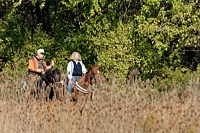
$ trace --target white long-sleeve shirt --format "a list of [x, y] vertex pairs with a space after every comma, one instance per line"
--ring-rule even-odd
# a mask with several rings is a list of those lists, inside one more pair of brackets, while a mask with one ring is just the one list
[[[67, 74], [69, 79], [72, 79], [73, 69], [74, 71], [74, 65], [73, 61], [71, 61], [68, 63], [67, 70]], [[77, 61], [74, 60], [76, 64], [79, 62], [81, 64], [82, 68], [82, 73], [86, 74], [84, 73], [86, 73], [86, 69], [84, 63], [83, 65], [82, 61]]]

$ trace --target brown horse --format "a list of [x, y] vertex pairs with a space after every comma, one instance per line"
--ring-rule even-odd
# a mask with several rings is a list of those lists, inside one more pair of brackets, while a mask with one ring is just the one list
[[101, 87], [102, 85], [102, 77], [101, 73], [99, 69], [100, 69], [100, 66], [99, 65], [95, 66], [90, 65], [91, 68], [90, 69], [85, 75], [79, 77], [76, 82], [72, 88], [72, 92], [74, 92], [73, 98], [72, 96], [73, 101], [77, 101], [79, 96], [85, 96], [87, 101], [88, 95], [90, 98], [90, 100], [93, 100], [94, 88], [96, 86]]

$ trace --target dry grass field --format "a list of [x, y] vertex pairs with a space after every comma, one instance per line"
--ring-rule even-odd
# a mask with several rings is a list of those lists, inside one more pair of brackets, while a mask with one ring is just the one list
[[[17, 78], [14, 80], [8, 80], [6, 75], [0, 74], [0, 133], [43, 133], [47, 132], [52, 133], [200, 133], [200, 95], [199, 91], [200, 85], [199, 76], [194, 74], [190, 79], [180, 96], [179, 90], [184, 88], [177, 88], [180, 86], [172, 85], [172, 92], [158, 92], [150, 81], [143, 81], [130, 79], [129, 84], [123, 85], [121, 81], [117, 80], [113, 75], [110, 81], [104, 82], [103, 87], [95, 90], [94, 101], [87, 101], [85, 104], [82, 97], [79, 98], [77, 103], [75, 104], [69, 100], [66, 94], [58, 100], [56, 98], [51, 101], [47, 101], [43, 99], [44, 94], [36, 101], [30, 93], [34, 89], [34, 85], [29, 85], [25, 92], [18, 90], [23, 85], [19, 82], [25, 77]], [[63, 80], [66, 80], [63, 75]]]

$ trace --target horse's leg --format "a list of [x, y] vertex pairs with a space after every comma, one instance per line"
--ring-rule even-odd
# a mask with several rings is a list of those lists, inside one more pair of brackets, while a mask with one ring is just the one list
[[77, 102], [78, 98], [78, 91], [74, 86], [74, 96], [72, 98], [73, 101], [76, 102]]
[[62, 101], [64, 96], [63, 93], [63, 88], [58, 88], [60, 89], [56, 89], [56, 96], [58, 100]]
[[68, 86], [66, 90], [67, 99], [70, 99], [68, 100], [73, 101], [74, 94], [75, 92], [74, 93], [74, 88], [72, 86], [71, 91], [72, 92], [68, 92]]
[[82, 92], [79, 92], [83, 94], [81, 94], [79, 95], [81, 95], [85, 98], [84, 99], [82, 103], [82, 106], [80, 110], [80, 115], [82, 115], [82, 113], [88, 100], [88, 96], [90, 96], [88, 94], [84, 94]]
[[78, 98], [77, 99], [78, 95], [77, 97], [78, 93], [78, 90], [76, 89], [74, 89], [74, 101], [76, 102]]
[[66, 95], [65, 94], [65, 92], [64, 85], [61, 86], [62, 92], [62, 96]]
[[59, 96], [58, 97], [60, 101], [62, 101], [64, 97], [64, 93], [63, 88], [59, 88], [61, 89], [57, 89], [59, 90], [59, 95], [58, 93]]
[[50, 100], [52, 100], [54, 95], [54, 91], [53, 87], [51, 87], [49, 97]]
[[33, 90], [33, 97], [34, 95], [36, 102], [38, 98], [38, 89], [36, 85], [34, 92]]
[[61, 90], [60, 94], [62, 98], [63, 101], [64, 99], [65, 93], [65, 89], [64, 85], [61, 86]]
[[36, 101], [40, 99], [41, 97], [41, 92], [40, 94], [42, 87], [42, 83], [43, 81], [41, 79], [36, 82], [35, 90], [34, 94], [35, 98]]
[[93, 101], [94, 97], [94, 91], [90, 92], [90, 100]]

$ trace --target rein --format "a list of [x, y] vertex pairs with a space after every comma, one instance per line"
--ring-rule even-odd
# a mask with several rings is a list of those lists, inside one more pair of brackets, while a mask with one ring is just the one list
[[54, 78], [52, 77], [51, 76], [51, 81], [53, 81], [53, 83], [58, 84], [62, 84], [60, 82], [56, 82]]

